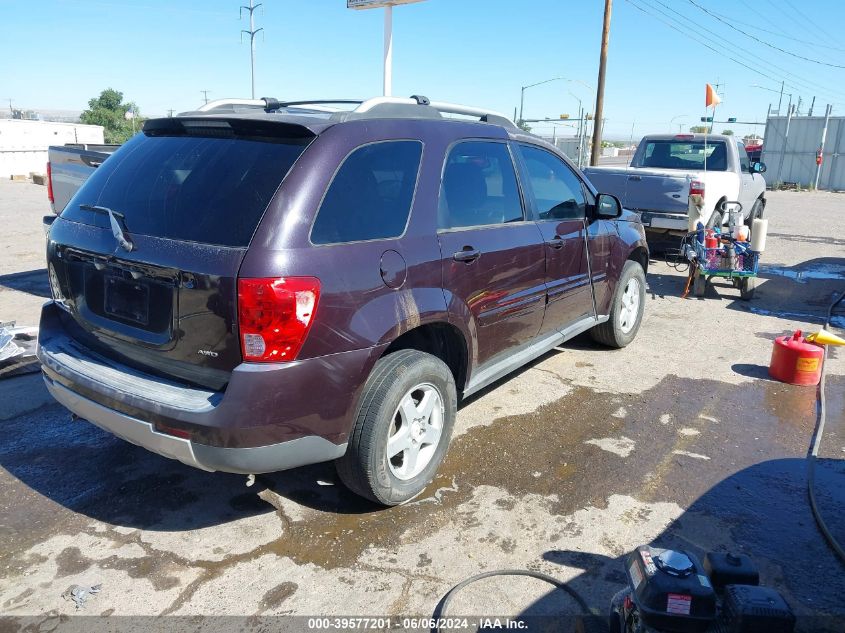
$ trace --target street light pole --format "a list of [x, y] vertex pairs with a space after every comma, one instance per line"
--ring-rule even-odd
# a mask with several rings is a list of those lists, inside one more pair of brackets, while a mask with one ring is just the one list
[[387, 5], [384, 9], [384, 65], [383, 88], [383, 96], [392, 96], [392, 21], [393, 5]]

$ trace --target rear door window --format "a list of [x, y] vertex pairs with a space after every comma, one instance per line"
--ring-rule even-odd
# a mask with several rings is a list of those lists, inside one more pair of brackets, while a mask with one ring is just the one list
[[508, 147], [505, 143], [486, 141], [467, 141], [456, 144], [449, 152], [443, 174], [438, 213], [439, 229], [450, 229], [501, 224], [522, 221], [524, 216], [513, 163]]
[[283, 179], [307, 145], [307, 141], [255, 140], [234, 137], [160, 136], [140, 134], [129, 141], [99, 167], [77, 193], [62, 213], [62, 218], [109, 229], [109, 216], [80, 208], [80, 204], [107, 207], [122, 216], [128, 233], [240, 248], [248, 244], [266, 208]]
[[720, 141], [708, 142], [694, 140], [690, 141], [672, 140], [651, 140], [647, 142], [640, 166], [647, 167], [669, 169], [700, 170], [704, 169], [706, 157], [706, 169], [716, 171], [727, 171], [727, 151], [725, 143]]
[[586, 202], [580, 180], [562, 159], [543, 149], [525, 145], [519, 145], [519, 150], [523, 158], [538, 220], [583, 219], [586, 215]]
[[414, 196], [422, 153], [422, 142], [409, 141], [386, 141], [365, 145], [353, 151], [344, 161], [331, 182], [317, 214], [311, 233], [311, 241], [314, 245], [396, 238], [404, 233]]

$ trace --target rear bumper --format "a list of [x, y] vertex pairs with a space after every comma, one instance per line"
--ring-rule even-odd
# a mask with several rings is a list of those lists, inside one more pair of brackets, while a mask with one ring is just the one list
[[145, 373], [99, 355], [69, 337], [62, 326], [63, 311], [51, 302], [43, 307], [37, 352], [49, 392], [69, 410], [118, 436], [160, 454], [202, 469], [244, 473], [272, 472], [333, 459], [343, 455], [360, 389], [382, 348], [370, 348], [288, 363], [262, 364], [243, 363], [233, 370], [225, 391], [212, 391], [186, 385]]
[[663, 213], [644, 210], [639, 211], [643, 225], [647, 230], [655, 231], [688, 233], [689, 221], [687, 214]]
[[337, 445], [319, 436], [307, 436], [289, 441], [266, 446], [247, 448], [224, 448], [198, 444], [189, 440], [158, 432], [152, 424], [108, 408], [82, 396], [54, 381], [45, 372], [44, 379], [49, 393], [61, 404], [78, 416], [121, 438], [158, 454], [206, 471], [221, 471], [246, 474], [272, 472], [335, 459], [343, 455], [346, 449], [346, 444]]

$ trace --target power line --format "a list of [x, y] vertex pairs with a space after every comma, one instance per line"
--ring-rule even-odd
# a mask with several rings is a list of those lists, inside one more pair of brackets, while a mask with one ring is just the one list
[[713, 13], [733, 22], [733, 23], [751, 27], [761, 32], [767, 33], [785, 39], [793, 41], [797, 43], [824, 49], [830, 51], [838, 51], [845, 52], [845, 48], [836, 47], [824, 43], [816, 42], [795, 37], [782, 31], [769, 29], [764, 28], [749, 22], [742, 21], [726, 14], [713, 11]]
[[720, 22], [751, 39], [780, 52], [802, 60], [817, 64], [836, 68], [845, 69], [845, 66], [826, 62], [806, 57], [771, 44], [735, 26], [699, 4], [693, 0], [686, 0], [691, 4]]
[[[840, 93], [829, 88], [828, 86], [800, 78], [796, 75], [783, 67], [770, 62], [765, 62], [769, 68], [791, 79], [797, 85], [789, 85], [796, 90], [805, 90], [819, 94], [826, 94], [830, 96], [838, 94], [845, 98], [845, 93]], [[691, 24], [695, 30], [696, 35], [700, 31], [704, 31], [719, 39], [726, 39], [722, 35], [699, 24], [699, 23], [669, 6], [660, 0], [653, 0], [682, 18]], [[745, 47], [735, 45], [734, 48], [741, 52], [751, 56], [760, 58], [761, 61], [765, 61], [761, 57]], [[666, 13], [658, 8], [646, 3], [646, 6], [655, 10], [667, 17], [677, 24], [680, 24], [676, 19]], [[691, 28], [681, 24], [682, 28]]]
[[804, 13], [799, 10], [788, 0], [784, 0], [785, 4], [788, 6], [807, 23], [811, 26], [810, 27], [815, 29], [825, 36], [828, 40], [830, 42], [838, 43], [839, 41], [833, 36], [813, 21]]

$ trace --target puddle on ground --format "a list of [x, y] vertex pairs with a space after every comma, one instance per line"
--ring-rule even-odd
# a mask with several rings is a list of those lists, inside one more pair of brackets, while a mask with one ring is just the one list
[[[243, 488], [243, 478], [213, 475], [187, 469], [121, 443], [93, 443], [95, 448], [42, 446], [34, 454], [16, 456], [28, 465], [2, 464], [25, 485], [12, 479], [19, 489], [40, 491], [18, 515], [40, 517], [38, 524], [5, 533], [0, 557], [26, 567], [38, 562], [23, 560], [28, 548], [52, 534], [73, 515], [75, 524], [86, 523], [83, 513], [100, 521], [152, 531], [176, 531], [219, 525], [224, 531], [233, 519], [260, 514], [282, 523], [282, 536], [243, 553], [230, 555], [218, 561], [180, 559], [176, 552], [146, 548], [146, 556], [125, 560], [110, 557], [96, 565], [124, 570], [135, 578], [150, 578], [161, 590], [173, 585], [173, 570], [187, 566], [202, 568], [200, 580], [191, 583], [170, 610], [177, 610], [199, 585], [237, 565], [270, 554], [326, 569], [357, 568], [370, 547], [388, 553], [440, 530], [478, 526], [480, 520], [471, 503], [474, 489], [486, 485], [502, 492], [495, 505], [506, 510], [527, 495], [539, 495], [550, 515], [565, 516], [587, 507], [604, 508], [613, 495], [626, 495], [644, 502], [666, 501], [707, 513], [710, 491], [743, 469], [775, 460], [800, 462], [806, 452], [815, 420], [815, 390], [763, 379], [739, 385], [669, 376], [642, 394], [599, 393], [585, 387], [571, 387], [567, 395], [528, 414], [505, 417], [456, 437], [436, 478], [420, 498], [404, 506], [384, 510], [349, 494], [334, 478], [332, 465], [321, 465], [258, 478], [255, 488]], [[50, 482], [36, 480], [30, 463], [48, 459], [60, 463], [71, 487], [92, 474], [85, 468], [95, 453], [107, 464], [124, 461], [81, 505]], [[828, 427], [837, 439], [845, 432], [845, 377], [831, 376], [828, 381]], [[92, 563], [73, 547], [58, 554], [58, 574], [71, 574]], [[779, 473], [774, 479], [788, 491], [794, 504], [804, 503], [803, 481]], [[264, 596], [262, 606], [271, 609], [283, 603], [296, 588], [284, 583]], [[748, 499], [765, 498], [768, 480], [742, 479]], [[719, 511], [728, 524], [748, 502], [739, 496]], [[109, 530], [108, 538], [116, 543], [139, 543], [138, 532]], [[759, 519], [777, 526], [792, 510], [786, 505]], [[609, 452], [596, 444], [607, 438], [623, 441], [630, 451]], [[511, 550], [520, 544], [502, 536], [493, 546]], [[22, 435], [40, 433], [21, 425]], [[128, 454], [138, 458], [139, 464], [126, 463]], [[64, 512], [50, 497], [62, 498]], [[317, 485], [317, 480], [336, 482], [332, 486]], [[26, 442], [15, 444], [26, 453]], [[423, 557], [418, 572], [427, 569]], [[811, 519], [803, 529], [812, 531]]]
[[[530, 414], [502, 418], [488, 427], [478, 427], [455, 439], [437, 477], [419, 500], [392, 509], [377, 509], [350, 496], [339, 485], [333, 487], [334, 499], [322, 497], [327, 488], [287, 489], [284, 484], [274, 486], [280, 496], [322, 511], [301, 521], [288, 521], [283, 537], [249, 554], [249, 558], [270, 552], [326, 568], [353, 566], [367, 547], [392, 548], [412, 537], [436, 531], [455, 519], [454, 510], [470, 498], [475, 486], [487, 485], [503, 490], [499, 504], [530, 493], [547, 497], [551, 514], [564, 515], [588, 506], [602, 507], [612, 494], [627, 494], [645, 501], [673, 501], [685, 507], [727, 475], [767, 458], [804, 455], [814, 423], [815, 391], [765, 380], [741, 385], [668, 377], [655, 387], [639, 395], [619, 396], [576, 386], [569, 395]], [[588, 443], [610, 437], [624, 438], [635, 444], [626, 458]], [[478, 519], [471, 513], [457, 516], [459, 524], [470, 528]], [[612, 415], [620, 409], [620, 399], [627, 412], [625, 419]], [[660, 421], [670, 414], [670, 423]]]
[[759, 267], [759, 274], [766, 276], [778, 276], [802, 283], [806, 283], [811, 280], [841, 280], [845, 279], [845, 268], [842, 264], [824, 263], [818, 263], [806, 265], [806, 263], [796, 267], [791, 268], [761, 264]]

